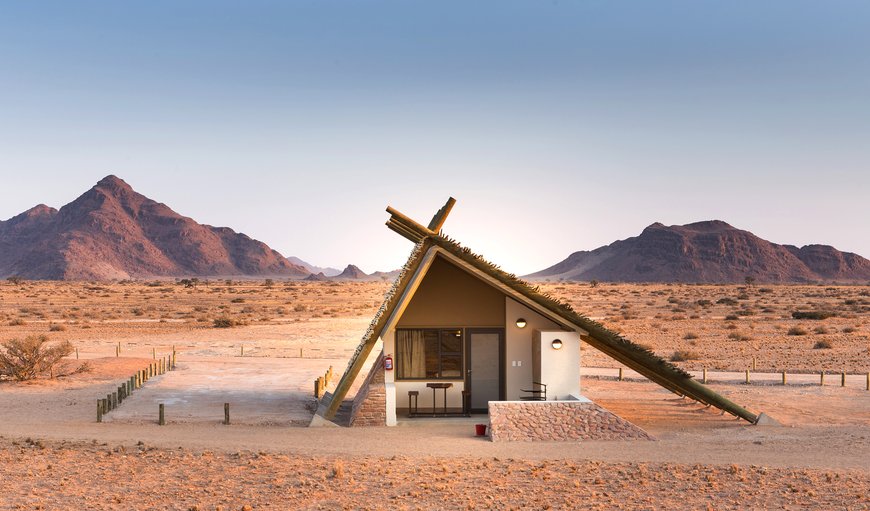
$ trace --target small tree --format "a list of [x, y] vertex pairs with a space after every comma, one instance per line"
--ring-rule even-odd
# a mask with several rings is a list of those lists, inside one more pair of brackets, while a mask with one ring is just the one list
[[598, 286], [599, 285], [599, 281], [594, 279], [589, 282], [590, 286], [590, 287], [594, 288]]
[[0, 350], [0, 375], [7, 376], [20, 381], [35, 379], [41, 374], [52, 369], [61, 359], [73, 353], [74, 349], [71, 343], [67, 341], [58, 344], [48, 345], [48, 338], [43, 335], [38, 336], [29, 336], [23, 339], [15, 339], [2, 343], [2, 350]]
[[14, 285], [20, 285], [23, 281], [22, 277], [16, 276], [11, 276], [7, 278], [7, 281]]
[[746, 276], [745, 278], [745, 282], [748, 287], [751, 288], [754, 284], [756, 281], [755, 277], [750, 276]]

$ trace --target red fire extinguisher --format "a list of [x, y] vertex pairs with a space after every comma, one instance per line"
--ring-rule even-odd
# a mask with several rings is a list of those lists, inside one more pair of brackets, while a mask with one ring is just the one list
[[384, 369], [387, 370], [392, 370], [393, 368], [393, 360], [391, 355], [387, 355], [384, 360]]

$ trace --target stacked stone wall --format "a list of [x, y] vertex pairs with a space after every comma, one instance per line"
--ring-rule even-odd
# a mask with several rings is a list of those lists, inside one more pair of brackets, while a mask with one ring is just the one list
[[594, 403], [587, 401], [531, 401], [527, 402], [489, 402], [490, 434], [492, 441], [567, 441], [590, 440], [652, 440], [654, 438], [638, 427]]
[[359, 390], [354, 400], [350, 422], [351, 427], [370, 426], [386, 426], [386, 402], [385, 377], [383, 363], [383, 354], [382, 352], [371, 368], [369, 373]]

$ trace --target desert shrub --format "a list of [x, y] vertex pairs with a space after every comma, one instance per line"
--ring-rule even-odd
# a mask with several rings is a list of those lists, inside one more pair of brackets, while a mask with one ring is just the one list
[[814, 333], [817, 334], [821, 335], [829, 333], [829, 331], [823, 326], [819, 326], [814, 329]]
[[771, 288], [759, 288], [758, 291], [760, 293], [773, 293], [774, 290]]
[[21, 284], [24, 280], [20, 277], [16, 276], [11, 276], [7, 278], [7, 280], [10, 284], [17, 285]]
[[856, 330], [856, 328], [852, 327], [846, 327], [842, 329], [843, 334], [844, 333], [854, 333]]
[[22, 326], [28, 324], [24, 320], [19, 318], [15, 318], [9, 322], [9, 326]]
[[729, 297], [725, 297], [718, 299], [716, 303], [718, 304], [727, 305], [736, 305], [737, 303], [738, 302], [734, 299]]
[[739, 319], [739, 316], [735, 314], [730, 314], [726, 316], [725, 315], [725, 320], [728, 321], [735, 321]]
[[835, 316], [835, 313], [830, 311], [796, 311], [792, 313], [792, 318], [800, 320], [806, 319], [807, 320], [823, 320]]
[[246, 299], [242, 298], [235, 298], [231, 300], [231, 303], [244, 303]]
[[688, 350], [677, 350], [671, 355], [670, 360], [673, 362], [680, 362], [700, 359], [700, 355], [696, 352]]
[[51, 324], [49, 327], [49, 331], [54, 332], [59, 332], [66, 331], [66, 327], [64, 325], [60, 324]]
[[741, 336], [742, 335], [738, 332], [731, 332], [727, 337], [732, 340], [740, 340]]
[[787, 335], [792, 336], [800, 336], [807, 335], [807, 331], [804, 329], [798, 326], [794, 326], [794, 327], [789, 328], [787, 332]]
[[695, 333], [693, 332], [689, 332], [685, 334], [683, 338], [686, 340], [698, 339], [698, 335]]
[[833, 348], [833, 346], [831, 342], [827, 340], [819, 340], [814, 344], [813, 349], [829, 349]]
[[238, 326], [242, 326], [247, 325], [245, 321], [235, 319], [227, 317], [221, 317], [213, 320], [213, 324], [214, 328], [232, 328]]
[[2, 349], [0, 349], [0, 376], [5, 376], [21, 381], [34, 379], [43, 373], [52, 369], [62, 358], [71, 354], [75, 350], [69, 341], [48, 346], [48, 337], [43, 336], [29, 336], [23, 339], [15, 339], [2, 343]]
[[702, 307], [708, 307], [712, 305], [711, 301], [706, 299], [696, 300], [696, 304]]

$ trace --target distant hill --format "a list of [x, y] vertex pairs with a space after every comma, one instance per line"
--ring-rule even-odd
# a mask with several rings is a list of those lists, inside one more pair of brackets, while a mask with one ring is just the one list
[[313, 265], [295, 256], [291, 256], [287, 258], [290, 263], [303, 267], [312, 274], [323, 273], [325, 277], [330, 277], [338, 275], [343, 271], [341, 270], [330, 267], [321, 267]]
[[156, 202], [136, 192], [124, 181], [114, 176], [108, 176], [75, 200], [58, 211], [42, 204], [6, 221], [0, 221], [0, 278], [15, 276], [32, 279], [100, 280], [157, 277], [208, 276], [242, 276], [303, 278], [311, 273], [305, 268], [290, 262], [280, 254], [263, 243], [228, 228], [203, 225], [178, 214], [164, 204]]
[[857, 282], [870, 281], [870, 261], [856, 254], [843, 252], [826, 245], [809, 245], [799, 248], [794, 246], [771, 243], [747, 231], [738, 229], [722, 221], [714, 220], [679, 226], [666, 226], [660, 223], [651, 224], [639, 236], [618, 241], [591, 251], [575, 252], [564, 260], [546, 269], [525, 277], [531, 280], [559, 280], [631, 282], [695, 282], [724, 283], [743, 282], [747, 276], [759, 282], [780, 283], [794, 283], [824, 281]]

